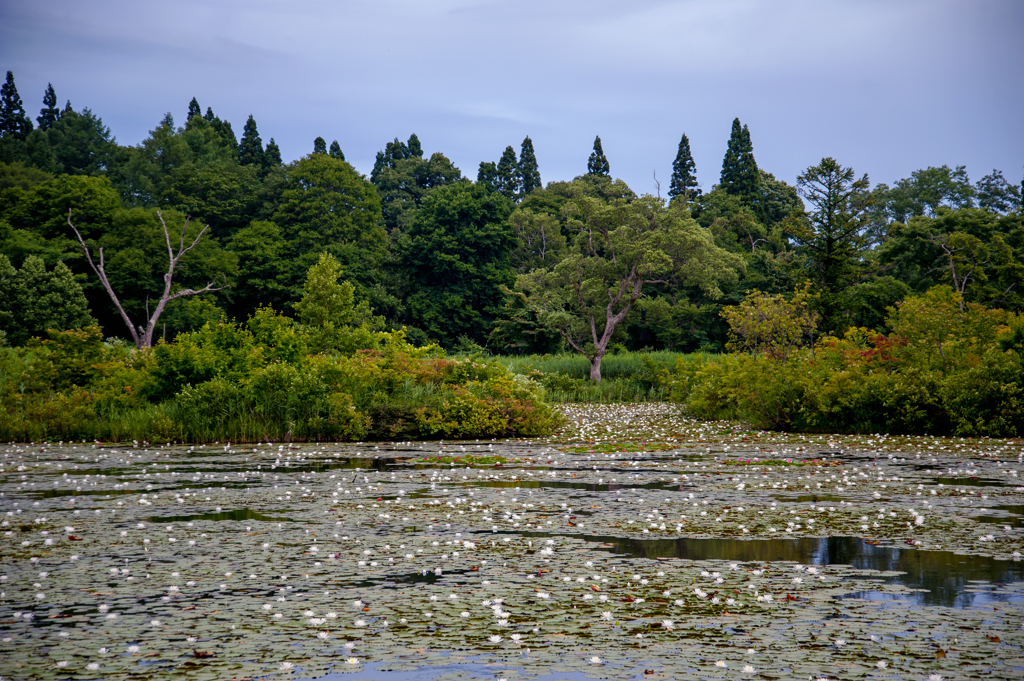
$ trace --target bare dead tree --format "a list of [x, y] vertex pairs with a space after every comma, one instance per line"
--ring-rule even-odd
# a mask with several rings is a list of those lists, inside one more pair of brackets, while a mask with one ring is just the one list
[[179, 246], [176, 253], [172, 245], [169, 231], [161, 211], [157, 211], [165, 237], [169, 261], [167, 272], [163, 275], [164, 289], [160, 299], [150, 316], [147, 302], [147, 312], [148, 320], [145, 326], [134, 324], [128, 315], [109, 281], [105, 269], [104, 248], [99, 248], [99, 265], [95, 263], [85, 241], [71, 220], [70, 208], [67, 222], [76, 235], [91, 268], [95, 272], [129, 330], [137, 348], [148, 348], [153, 346], [153, 336], [159, 319], [169, 302], [177, 299], [222, 290], [227, 286], [215, 286], [210, 282], [203, 289], [196, 290], [189, 288], [172, 293], [173, 276], [175, 269], [184, 255], [197, 245], [208, 228], [207, 224], [187, 247], [184, 243], [189, 221], [187, 217], [182, 228]]

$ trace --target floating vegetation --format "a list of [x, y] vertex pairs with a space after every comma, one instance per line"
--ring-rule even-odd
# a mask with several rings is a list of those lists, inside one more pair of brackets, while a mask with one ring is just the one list
[[[5, 446], [0, 455], [0, 676], [16, 679], [218, 679], [393, 678], [418, 669], [418, 678], [508, 678], [841, 679], [1019, 678], [1024, 668], [1024, 565], [1019, 517], [1024, 506], [1024, 443], [1017, 440], [797, 435], [745, 431], [686, 418], [667, 405], [565, 407], [566, 425], [556, 437], [496, 441], [164, 446], [55, 443]], [[772, 459], [824, 459], [830, 466], [771, 466]], [[763, 459], [740, 468], [728, 461]]]
[[564, 446], [557, 448], [561, 451], [578, 454], [607, 453], [615, 452], [620, 453], [653, 452], [671, 451], [678, 448], [677, 444], [671, 443], [623, 442], [617, 443], [610, 442], [606, 443], [594, 443]]
[[748, 466], [840, 466], [842, 462], [833, 460], [832, 461], [817, 459], [765, 459], [754, 458], [750, 459], [725, 460], [720, 463], [725, 465]]
[[416, 463], [443, 464], [464, 465], [471, 466], [494, 465], [503, 465], [520, 461], [520, 459], [510, 459], [502, 456], [486, 455], [439, 456], [423, 457], [415, 460]]

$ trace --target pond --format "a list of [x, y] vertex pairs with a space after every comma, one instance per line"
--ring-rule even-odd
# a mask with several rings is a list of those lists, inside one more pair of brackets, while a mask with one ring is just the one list
[[[803, 678], [1019, 678], [1023, 672], [1024, 562], [1020, 562], [1024, 448], [1019, 441], [779, 435], [691, 421], [662, 406], [567, 408], [574, 425], [555, 438], [512, 441], [139, 447], [81, 444], [7, 445], [0, 456], [0, 676], [18, 679], [362, 679]], [[501, 457], [502, 465], [464, 465], [466, 457]]]

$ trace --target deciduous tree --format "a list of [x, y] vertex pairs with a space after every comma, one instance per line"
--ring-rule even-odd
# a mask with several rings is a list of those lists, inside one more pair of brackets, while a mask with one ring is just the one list
[[659, 284], [683, 284], [699, 287], [712, 297], [720, 295], [719, 283], [736, 279], [736, 273], [743, 265], [742, 259], [715, 246], [710, 233], [698, 225], [681, 205], [666, 207], [661, 199], [647, 195], [631, 201], [623, 199], [604, 201], [584, 195], [580, 186], [573, 201], [567, 208], [567, 227], [572, 235], [572, 241], [563, 260], [552, 268], [538, 269], [517, 279], [517, 289], [524, 293], [543, 324], [559, 332], [570, 346], [591, 360], [591, 380], [601, 381], [601, 363], [615, 331], [648, 287]]

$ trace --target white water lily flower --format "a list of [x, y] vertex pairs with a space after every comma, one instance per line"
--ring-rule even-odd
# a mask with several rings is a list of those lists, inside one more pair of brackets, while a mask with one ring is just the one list
[[753, 666], [749, 665], [745, 665], [743, 668], [743, 672], [747, 674], [752, 674], [756, 672], [755, 668]]
[[715, 663], [715, 666], [723, 668], [727, 668], [727, 664], [724, 660], [720, 660]]
[[885, 669], [887, 666], [887, 662], [883, 660], [878, 660], [880, 661], [877, 661], [875, 666], [879, 669]]
[[293, 663], [287, 661], [282, 663], [280, 666], [280, 670], [285, 671], [291, 670], [294, 666]]
[[592, 656], [589, 660], [590, 663], [595, 664], [603, 664], [603, 663], [599, 656]]
[[492, 643], [499, 643], [502, 639], [502, 637], [498, 635], [491, 635], [488, 640]]

